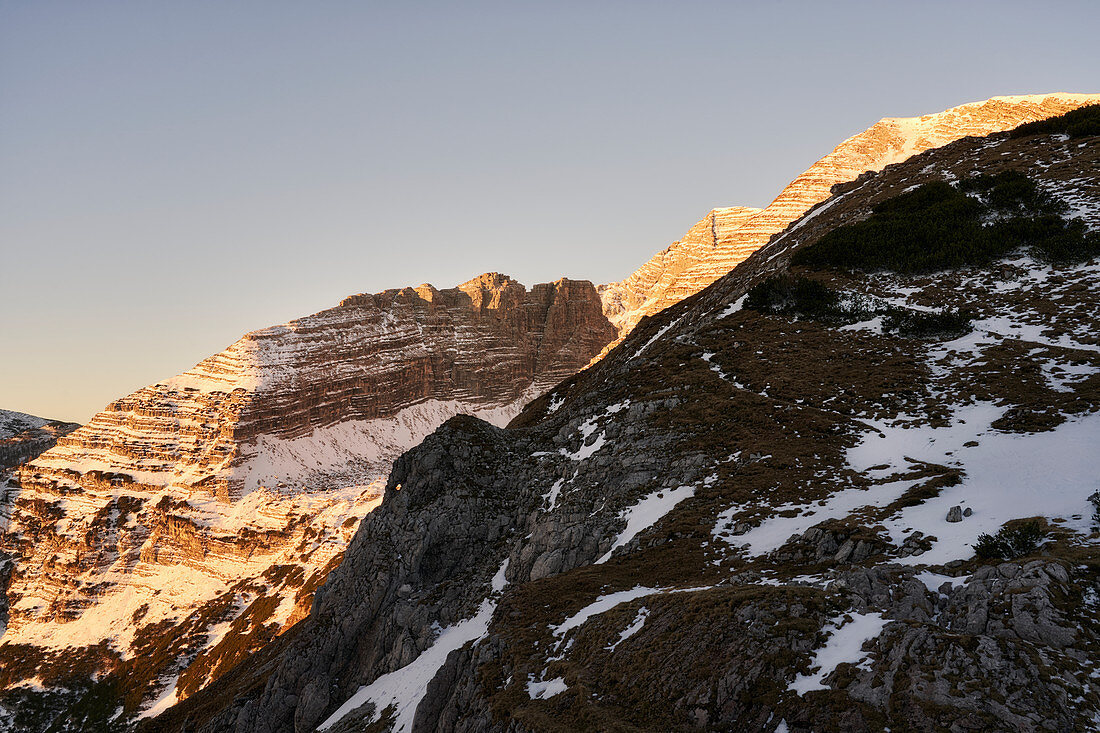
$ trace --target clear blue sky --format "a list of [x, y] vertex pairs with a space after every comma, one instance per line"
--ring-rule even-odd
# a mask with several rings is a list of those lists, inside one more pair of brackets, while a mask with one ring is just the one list
[[489, 269], [508, 273], [529, 285], [566, 276], [603, 282], [622, 278], [716, 205], [766, 205], [787, 182], [841, 141], [885, 116], [913, 116], [1000, 94], [1100, 90], [1100, 2], [450, 2], [0, 2], [0, 407], [83, 421], [115, 397], [184, 370], [249, 331], [329, 307], [348, 294], [427, 282], [446, 288]]

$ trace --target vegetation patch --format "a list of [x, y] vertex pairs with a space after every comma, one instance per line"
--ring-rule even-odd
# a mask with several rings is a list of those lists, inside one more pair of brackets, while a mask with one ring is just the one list
[[1019, 126], [1011, 131], [1010, 137], [1015, 138], [1043, 134], [1066, 134], [1071, 138], [1075, 138], [1093, 135], [1100, 135], [1100, 104], [1091, 104], [1071, 111], [1060, 116], [1028, 123]]
[[970, 331], [971, 314], [962, 310], [920, 311], [880, 303], [862, 295], [841, 295], [820, 282], [801, 275], [783, 274], [768, 278], [750, 290], [745, 302], [745, 308], [768, 314], [785, 315], [811, 319], [833, 325], [851, 324], [882, 316], [882, 331], [910, 338], [958, 337]]
[[871, 311], [864, 302], [844, 302], [837, 293], [818, 281], [800, 275], [782, 274], [767, 279], [750, 290], [743, 307], [763, 313], [790, 315], [826, 322], [854, 322], [871, 317]]
[[926, 273], [972, 265], [984, 265], [1022, 249], [1042, 260], [1055, 263], [1079, 262], [1100, 254], [1100, 234], [1088, 231], [1083, 221], [1063, 219], [1067, 206], [1018, 171], [1008, 171], [993, 175], [980, 175], [961, 181], [957, 187], [945, 182], [928, 183], [877, 204], [868, 219], [835, 229], [793, 255], [792, 264], [813, 267], [835, 267], [848, 270], [887, 271], [908, 274]]
[[1033, 553], [1038, 547], [1045, 535], [1038, 521], [1032, 520], [1012, 526], [1006, 525], [993, 535], [986, 533], [979, 535], [977, 542], [973, 545], [977, 556], [981, 559], [1001, 559], [1006, 560], [1022, 557]]
[[907, 338], [935, 338], [939, 337], [954, 338], [964, 335], [971, 330], [972, 315], [965, 311], [954, 309], [946, 309], [938, 311], [919, 311], [896, 307], [888, 307], [882, 311], [882, 328], [884, 332], [895, 333]]

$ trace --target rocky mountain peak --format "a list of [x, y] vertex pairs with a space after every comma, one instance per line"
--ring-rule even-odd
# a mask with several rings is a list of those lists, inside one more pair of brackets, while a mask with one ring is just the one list
[[[496, 272], [441, 291], [430, 285], [351, 296], [335, 308], [250, 334], [183, 374], [124, 397], [19, 471], [5, 498], [11, 517], [3, 539], [11, 613], [0, 669], [3, 708], [27, 712], [22, 731], [91, 720], [114, 729], [163, 713], [148, 730], [530, 730], [544, 727], [761, 730], [1024, 729], [1042, 720], [1070, 730], [1100, 711], [1091, 659], [1100, 648], [1100, 618], [1093, 612], [1098, 558], [1084, 488], [1100, 468], [1092, 459], [1100, 373], [1095, 333], [1096, 265], [1089, 260], [1051, 261], [1024, 244], [935, 273], [798, 265], [794, 259], [834, 231], [868, 221], [912, 191], [952, 197], [980, 210], [987, 175], [1015, 173], [1065, 205], [1042, 220], [1062, 246], [1098, 226], [1097, 145], [1064, 135], [967, 137], [1081, 103], [1081, 99], [1048, 96], [990, 101], [912, 120], [886, 120], [844, 143], [764, 209], [717, 208], [629, 280], [601, 288], [568, 278], [527, 288]], [[1008, 235], [1033, 229], [982, 210], [969, 224]], [[626, 339], [592, 368], [577, 371], [618, 334]], [[1002, 563], [971, 553], [984, 531]]]
[[465, 282], [458, 286], [462, 290], [469, 293], [475, 292], [485, 292], [494, 293], [517, 286], [523, 287], [508, 275], [496, 272], [487, 272]]
[[739, 207], [715, 210], [688, 231], [684, 237], [653, 257], [625, 280], [599, 287], [606, 315], [616, 326], [621, 336], [630, 331], [643, 316], [651, 315], [706, 287], [729, 271], [816, 204], [827, 199], [833, 186], [851, 181], [867, 171], [876, 172], [919, 153], [968, 136], [982, 136], [1014, 128], [1021, 124], [1052, 117], [1100, 100], [1100, 94], [1049, 93], [1039, 95], [996, 97], [913, 118], [884, 118], [866, 130], [847, 139], [790, 183], [766, 209], [758, 210]]

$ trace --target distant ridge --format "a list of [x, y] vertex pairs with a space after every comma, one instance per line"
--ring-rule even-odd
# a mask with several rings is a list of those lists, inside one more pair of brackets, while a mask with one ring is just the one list
[[0, 409], [0, 471], [11, 468], [24, 461], [31, 460], [43, 452], [53, 447], [59, 438], [77, 429], [78, 424], [38, 417], [24, 413]]

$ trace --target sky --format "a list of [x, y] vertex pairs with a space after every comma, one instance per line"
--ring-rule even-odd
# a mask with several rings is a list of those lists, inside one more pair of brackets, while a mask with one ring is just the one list
[[189, 368], [245, 333], [330, 307], [347, 295], [427, 282], [448, 288], [486, 271], [503, 271], [529, 286], [564, 276], [602, 282], [622, 279], [716, 206], [765, 206], [794, 177], [845, 139], [887, 116], [915, 116], [998, 95], [1061, 91], [1100, 92], [1100, 2], [600, 2], [207, 2], [203, 0], [112, 2], [0, 2], [0, 408], [83, 422], [114, 398]]

